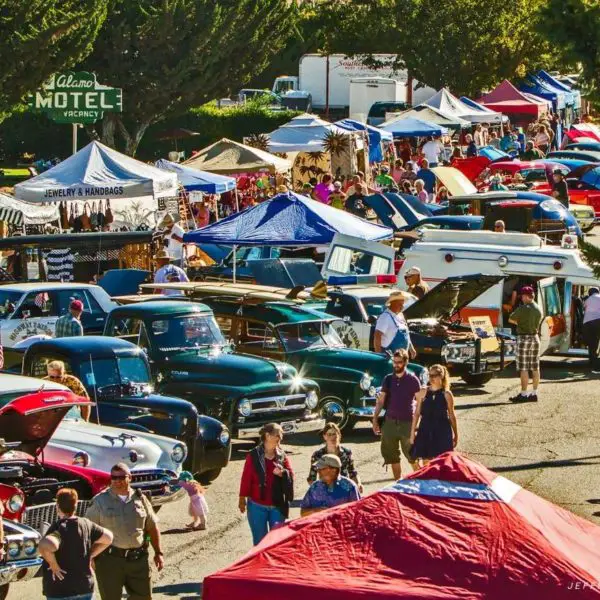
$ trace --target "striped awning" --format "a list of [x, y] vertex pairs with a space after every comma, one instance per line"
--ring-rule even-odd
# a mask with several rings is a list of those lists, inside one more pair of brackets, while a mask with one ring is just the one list
[[19, 200], [7, 194], [0, 193], [0, 221], [4, 221], [16, 226], [22, 226], [23, 224], [38, 225], [48, 224], [59, 219], [59, 214], [58, 205], [39, 205], [33, 204]]

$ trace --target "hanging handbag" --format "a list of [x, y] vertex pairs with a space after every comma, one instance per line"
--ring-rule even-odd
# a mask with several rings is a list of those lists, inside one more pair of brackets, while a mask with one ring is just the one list
[[91, 206], [90, 221], [90, 229], [94, 229], [98, 227], [98, 223], [97, 206], [95, 201], [93, 201]]
[[70, 224], [68, 212], [68, 207], [66, 201], [64, 201], [59, 203], [59, 207], [60, 223], [62, 229], [65, 230], [69, 228]]
[[68, 228], [72, 229], [74, 226], [74, 218], [75, 220], [74, 212], [74, 205], [72, 204], [70, 208], [70, 214], [68, 220]]
[[79, 214], [78, 206], [79, 205], [75, 204], [72, 212], [73, 222], [72, 230], [74, 233], [78, 233], [82, 231], [82, 218]]
[[110, 202], [107, 198], [106, 203], [105, 218], [104, 222], [107, 226], [113, 223], [114, 219], [113, 213], [112, 213], [110, 205]]
[[91, 211], [89, 203], [85, 201], [83, 211], [81, 217], [81, 225], [83, 231], [89, 231], [91, 228]]
[[96, 214], [96, 224], [97, 228], [101, 230], [102, 228], [105, 224], [105, 216], [103, 208], [102, 200], [101, 199], [98, 203], [98, 210]]

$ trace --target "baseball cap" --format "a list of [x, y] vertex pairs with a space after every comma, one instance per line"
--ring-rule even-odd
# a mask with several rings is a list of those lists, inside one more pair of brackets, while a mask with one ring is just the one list
[[324, 454], [314, 465], [315, 469], [319, 470], [323, 468], [329, 467], [334, 468], [341, 469], [341, 462], [340, 458], [336, 455], [332, 454]]
[[523, 286], [520, 291], [521, 295], [523, 295], [534, 296], [534, 291], [532, 287], [530, 286]]
[[84, 306], [81, 300], [72, 300], [70, 304], [70, 309], [78, 311], [83, 311]]
[[406, 271], [405, 276], [420, 275], [421, 273], [421, 271], [419, 267], [413, 266]]

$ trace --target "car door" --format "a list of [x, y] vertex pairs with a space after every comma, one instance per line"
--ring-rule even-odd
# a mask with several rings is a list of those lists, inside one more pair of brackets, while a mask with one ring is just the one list
[[284, 350], [280, 340], [273, 328], [270, 324], [262, 322], [243, 319], [236, 319], [237, 325], [235, 335], [236, 351], [257, 356], [272, 358], [278, 360], [285, 360]]
[[54, 301], [57, 306], [59, 316], [67, 314], [71, 301], [78, 300], [82, 302], [84, 308], [81, 317], [81, 321], [85, 334], [99, 334], [103, 333], [106, 314], [98, 302], [89, 291], [83, 288], [79, 289], [75, 288], [67, 288], [55, 290], [51, 293]]
[[41, 335], [54, 336], [56, 324], [59, 315], [57, 306], [52, 295], [45, 291], [36, 290], [28, 293], [24, 296], [14, 312], [2, 326], [2, 344], [7, 347], [12, 347], [19, 342], [34, 335]]
[[563, 305], [557, 281], [555, 277], [550, 277], [538, 281], [538, 302], [543, 313], [544, 317], [540, 328], [541, 354], [559, 352], [566, 342], [568, 345], [568, 334], [566, 320], [563, 310]]
[[368, 351], [371, 334], [372, 325], [364, 320], [357, 299], [353, 297], [345, 295], [332, 295], [324, 312], [340, 318], [331, 324], [347, 347], [354, 348], [360, 348]]

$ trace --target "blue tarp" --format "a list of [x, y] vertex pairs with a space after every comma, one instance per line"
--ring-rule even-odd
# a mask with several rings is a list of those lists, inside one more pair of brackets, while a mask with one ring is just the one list
[[554, 109], [560, 110], [565, 108], [565, 93], [561, 90], [555, 88], [550, 84], [543, 81], [534, 75], [529, 75], [519, 84], [518, 89], [521, 91], [532, 94], [544, 99], [552, 102]]
[[581, 95], [579, 91], [573, 89], [567, 85], [556, 79], [544, 70], [540, 70], [537, 74], [537, 76], [540, 80], [549, 84], [555, 88], [561, 90], [565, 93], [565, 100], [567, 105], [574, 105], [575, 108], [581, 108]]
[[335, 122], [335, 125], [349, 131], [367, 131], [369, 142], [369, 162], [383, 162], [383, 154], [381, 146], [381, 141], [393, 141], [393, 135], [389, 132], [383, 130], [379, 128], [350, 119], [345, 119]]
[[231, 190], [235, 188], [236, 182], [235, 178], [203, 171], [184, 165], [172, 162], [164, 159], [160, 159], [154, 165], [160, 169], [176, 173], [180, 184], [188, 191], [201, 191], [208, 194], [220, 194]]
[[293, 192], [280, 194], [267, 201], [200, 229], [184, 234], [184, 242], [200, 244], [207, 243], [251, 246], [262, 245], [285, 246], [313, 246], [330, 244], [336, 232], [366, 240], [381, 240], [391, 238], [393, 234], [392, 229], [371, 223], [341, 210], [334, 208]]
[[449, 132], [445, 127], [410, 117], [406, 119], [396, 119], [380, 127], [385, 131], [389, 131], [395, 138], [416, 137], [426, 137], [430, 135], [445, 135]]

